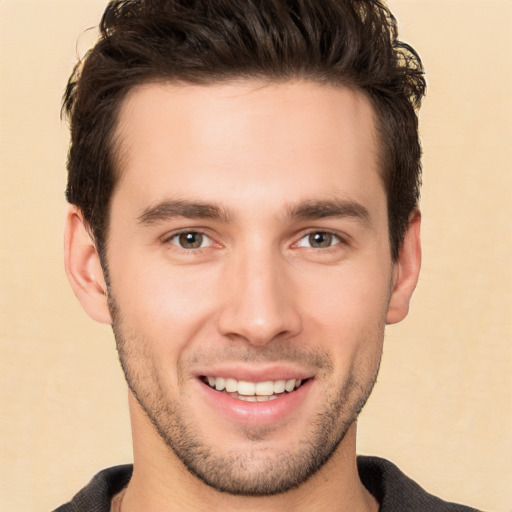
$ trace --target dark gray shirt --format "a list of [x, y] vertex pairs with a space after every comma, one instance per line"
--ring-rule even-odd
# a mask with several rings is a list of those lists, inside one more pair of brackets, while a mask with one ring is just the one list
[[[374, 495], [380, 505], [379, 512], [477, 512], [476, 509], [464, 506], [446, 502], [426, 492], [417, 484], [402, 473], [395, 465], [388, 461], [380, 458], [374, 457], [358, 456], [358, 468], [361, 480], [370, 493]], [[69, 502], [57, 508], [54, 512], [110, 512], [111, 499], [126, 486], [130, 480], [133, 469], [132, 465], [122, 465], [106, 469], [95, 475], [89, 484], [85, 487]]]

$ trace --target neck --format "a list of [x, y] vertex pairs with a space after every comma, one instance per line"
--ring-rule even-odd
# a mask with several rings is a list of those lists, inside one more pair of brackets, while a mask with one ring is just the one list
[[378, 506], [376, 501], [361, 483], [357, 470], [355, 449], [356, 443], [356, 423], [352, 424], [344, 438], [329, 461], [315, 474], [298, 487], [285, 493], [271, 496], [238, 496], [220, 492], [208, 486], [189, 472], [165, 444], [141, 411], [132, 411], [132, 424], [134, 447], [134, 470], [132, 478], [122, 498], [121, 512], [134, 512], [142, 510], [146, 512], [186, 512], [222, 510], [226, 512], [238, 511], [279, 512], [353, 511], [362, 512], [377, 512]]

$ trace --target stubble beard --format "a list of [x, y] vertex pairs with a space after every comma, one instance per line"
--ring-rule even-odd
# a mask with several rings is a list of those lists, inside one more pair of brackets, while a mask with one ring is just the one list
[[[110, 307], [113, 320], [113, 329], [120, 362], [129, 388], [165, 444], [179, 459], [190, 473], [212, 488], [229, 494], [243, 496], [269, 496], [284, 493], [302, 484], [322, 468], [333, 455], [365, 404], [376, 381], [380, 360], [379, 356], [372, 378], [363, 383], [357, 381], [353, 375], [336, 391], [331, 391], [326, 398], [324, 409], [311, 419], [309, 430], [303, 435], [299, 445], [292, 451], [283, 452], [277, 457], [275, 451], [260, 449], [261, 443], [271, 435], [274, 429], [270, 427], [244, 427], [240, 430], [247, 440], [248, 448], [243, 450], [229, 450], [219, 453], [209, 446], [196, 427], [186, 420], [180, 409], [180, 404], [172, 401], [166, 397], [165, 391], [142, 337], [124, 332], [120, 314], [111, 296]], [[323, 357], [317, 353], [313, 358]]]

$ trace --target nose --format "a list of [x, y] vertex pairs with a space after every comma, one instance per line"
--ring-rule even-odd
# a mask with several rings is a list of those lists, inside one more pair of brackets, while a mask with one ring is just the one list
[[225, 297], [218, 321], [218, 328], [222, 335], [234, 338], [242, 338], [256, 346], [262, 346], [277, 338], [283, 339], [292, 337], [299, 333], [302, 327], [302, 320], [294, 300], [294, 288], [291, 277], [287, 271], [285, 262], [275, 255], [264, 256], [260, 254], [247, 258], [241, 257], [238, 263], [230, 265], [230, 269], [225, 276], [224, 291]]

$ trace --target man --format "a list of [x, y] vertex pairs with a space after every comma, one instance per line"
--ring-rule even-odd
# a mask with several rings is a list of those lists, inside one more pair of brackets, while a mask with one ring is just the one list
[[356, 419], [372, 389], [378, 371], [385, 327], [406, 317], [420, 267], [419, 214], [420, 151], [416, 113], [425, 89], [421, 63], [414, 50], [397, 40], [395, 20], [385, 6], [374, 0], [262, 0], [242, 1], [135, 0], [110, 2], [102, 19], [100, 40], [70, 78], [63, 105], [71, 121], [65, 261], [68, 278], [81, 304], [94, 320], [112, 325], [128, 386], [135, 464], [105, 470], [59, 511], [287, 510], [442, 511], [472, 510], [433, 498], [386, 460], [356, 457]]

